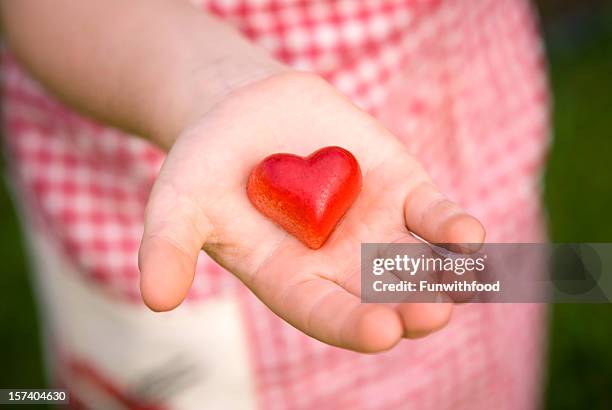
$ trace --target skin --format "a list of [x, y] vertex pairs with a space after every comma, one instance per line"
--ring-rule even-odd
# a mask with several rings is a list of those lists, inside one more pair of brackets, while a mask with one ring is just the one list
[[[0, 5], [4, 35], [17, 58], [50, 91], [71, 106], [106, 123], [143, 136], [169, 152], [149, 198], [139, 256], [142, 299], [154, 311], [172, 310], [181, 303], [192, 283], [198, 253], [202, 249], [242, 281], [276, 314], [302, 331], [328, 344], [363, 352], [380, 352], [391, 348], [403, 337], [421, 337], [445, 326], [453, 311], [450, 303], [382, 305], [360, 303], [359, 252], [361, 242], [417, 242], [411, 232], [435, 243], [482, 243], [485, 231], [480, 223], [444, 197], [415, 158], [408, 153], [402, 144], [371, 117], [358, 109], [318, 76], [293, 71], [279, 64], [226, 25], [181, 1], [147, 0], [86, 0], [4, 0]], [[282, 151], [305, 156], [326, 145], [347, 148], [359, 161], [363, 175], [362, 192], [323, 248], [312, 251], [258, 212], [248, 200], [245, 190], [250, 170], [266, 156]]]

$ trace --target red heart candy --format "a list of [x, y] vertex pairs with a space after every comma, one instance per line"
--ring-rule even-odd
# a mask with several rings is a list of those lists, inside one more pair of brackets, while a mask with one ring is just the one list
[[248, 196], [255, 208], [313, 249], [318, 249], [323, 245], [337, 224], [356, 198], [361, 188], [362, 175], [358, 162], [350, 152], [340, 147], [325, 147], [305, 158], [290, 154], [275, 154], [266, 158], [254, 168], [249, 178], [247, 189]]

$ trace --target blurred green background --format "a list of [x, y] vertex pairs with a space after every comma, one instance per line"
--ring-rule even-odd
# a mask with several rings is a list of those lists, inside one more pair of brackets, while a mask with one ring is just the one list
[[[612, 242], [612, 123], [612, 1], [567, 1], [551, 0], [540, 4], [549, 59], [551, 81], [554, 97], [553, 117], [554, 139], [545, 176], [544, 200], [548, 211], [551, 240], [558, 242]], [[553, 305], [546, 400], [547, 409], [612, 409], [612, 304], [600, 305], [561, 305]]]
[[[612, 189], [612, 4], [607, 1], [540, 0], [539, 4], [549, 60], [551, 81], [554, 97], [554, 141], [545, 177], [544, 200], [548, 210], [551, 239], [557, 242], [612, 242]], [[549, 409], [612, 409], [612, 304], [602, 305], [555, 305], [552, 309], [551, 331], [545, 405]], [[39, 324], [28, 277], [26, 256], [22, 246], [18, 222], [3, 179], [0, 188], [0, 387], [41, 387], [45, 385], [39, 340]]]

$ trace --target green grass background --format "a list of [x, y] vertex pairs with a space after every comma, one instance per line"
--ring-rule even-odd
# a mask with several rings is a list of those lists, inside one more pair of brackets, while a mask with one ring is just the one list
[[[554, 12], [555, 5], [545, 1], [542, 5], [554, 100], [554, 125], [555, 137], [545, 177], [544, 201], [548, 210], [551, 239], [558, 242], [612, 242], [612, 96], [612, 7], [602, 2], [590, 1], [561, 12]], [[612, 305], [567, 305], [553, 305], [545, 403], [547, 409], [612, 409]], [[28, 267], [21, 240], [18, 222], [4, 184], [0, 184], [0, 388], [45, 386], [39, 339], [39, 323], [27, 273]]]
[[[577, 12], [562, 15], [545, 22], [551, 81], [554, 95], [553, 119], [554, 129], [554, 140], [546, 170], [544, 199], [549, 215], [550, 238], [557, 242], [612, 242], [612, 81], [612, 5], [601, 2], [599, 7], [586, 7]], [[553, 306], [552, 313], [546, 404], [549, 409], [612, 409], [612, 304], [598, 305], [583, 305], [560, 304]]]

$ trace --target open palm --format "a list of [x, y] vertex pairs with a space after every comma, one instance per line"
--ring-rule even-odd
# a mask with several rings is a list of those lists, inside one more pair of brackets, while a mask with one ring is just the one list
[[[140, 253], [141, 289], [144, 301], [154, 310], [171, 310], [183, 300], [192, 282], [198, 253], [202, 248], [220, 264], [236, 275], [274, 312], [299, 329], [323, 342], [358, 351], [375, 352], [390, 348], [403, 336], [421, 336], [439, 328], [448, 321], [452, 308], [449, 303], [382, 305], [360, 303], [360, 244], [364, 242], [416, 242], [412, 232], [429, 241], [439, 243], [481, 243], [485, 232], [478, 221], [444, 198], [419, 164], [394, 137], [372, 118], [354, 106], [322, 80], [312, 75], [291, 73], [280, 75], [245, 87], [234, 93], [198, 120], [177, 139], [166, 160], [150, 196]], [[360, 163], [363, 175], [363, 188], [356, 201], [321, 250], [311, 250], [259, 213], [247, 199], [246, 186], [249, 173], [257, 163], [270, 154], [284, 152], [305, 156], [320, 148], [332, 145], [340, 146], [352, 152]]]

